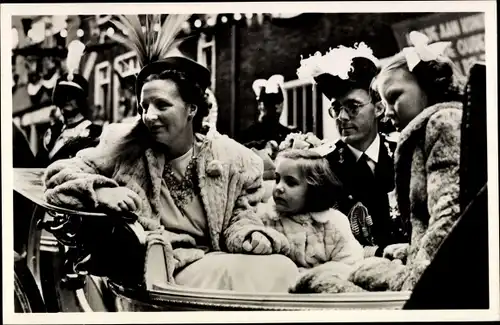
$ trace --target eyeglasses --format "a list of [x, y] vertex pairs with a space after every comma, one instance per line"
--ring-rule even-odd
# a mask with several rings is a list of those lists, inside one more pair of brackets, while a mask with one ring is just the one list
[[349, 101], [345, 104], [341, 104], [339, 101], [333, 100], [331, 103], [331, 105], [328, 110], [329, 114], [332, 118], [336, 119], [338, 118], [340, 114], [342, 109], [346, 112], [350, 119], [351, 118], [355, 118], [358, 114], [361, 108], [365, 107], [366, 105], [371, 104], [371, 101], [363, 103], [358, 102], [354, 101]]

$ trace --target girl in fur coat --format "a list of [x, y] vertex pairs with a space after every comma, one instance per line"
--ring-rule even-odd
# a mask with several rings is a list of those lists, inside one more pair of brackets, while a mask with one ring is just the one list
[[[428, 39], [422, 34], [412, 31], [410, 38], [415, 46], [406, 48], [391, 59], [374, 80], [373, 89], [378, 92], [386, 109], [385, 113], [401, 133], [395, 154], [395, 175], [397, 202], [401, 216], [411, 222], [411, 240], [409, 244], [397, 244], [387, 247], [388, 255], [400, 259], [367, 258], [356, 266], [354, 272], [349, 276], [352, 282], [370, 291], [403, 291], [412, 290], [424, 271], [432, 261], [441, 244], [456, 224], [460, 215], [459, 196], [460, 139], [462, 114], [461, 93], [464, 79], [450, 60], [442, 55], [448, 43], [427, 44]], [[319, 282], [314, 284], [327, 292], [336, 290], [334, 285]], [[312, 285], [308, 290], [315, 291]]]
[[[342, 193], [342, 187], [340, 182], [330, 169], [327, 160], [314, 150], [298, 149], [288, 149], [279, 153], [276, 160], [276, 181], [273, 191], [273, 197], [264, 204], [260, 206], [262, 218], [267, 226], [280, 232], [287, 238], [290, 246], [289, 256], [301, 270], [301, 275], [297, 283], [300, 284], [318, 272], [325, 269], [331, 270], [337, 278], [338, 292], [351, 291], [357, 291], [362, 290], [346, 281], [353, 265], [363, 259], [363, 248], [355, 238], [351, 231], [348, 218], [338, 210], [334, 208]], [[300, 287], [293, 287], [290, 292], [300, 292]]]

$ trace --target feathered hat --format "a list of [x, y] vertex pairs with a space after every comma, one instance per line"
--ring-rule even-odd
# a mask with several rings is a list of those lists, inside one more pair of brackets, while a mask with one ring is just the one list
[[80, 63], [85, 50], [85, 45], [76, 39], [69, 44], [66, 62], [67, 73], [61, 76], [57, 81], [52, 94], [52, 101], [56, 105], [69, 99], [85, 99], [88, 94], [88, 82], [83, 76], [77, 73], [78, 72]]
[[161, 22], [161, 15], [146, 15], [145, 24], [143, 28], [138, 15], [122, 15], [118, 16], [118, 20], [112, 20], [118, 29], [122, 30], [126, 37], [122, 37], [115, 34], [114, 38], [137, 53], [141, 69], [136, 78], [135, 85], [136, 96], [139, 104], [140, 102], [141, 91], [147, 77], [153, 74], [159, 74], [168, 70], [173, 70], [183, 73], [187, 79], [197, 84], [205, 91], [210, 85], [210, 74], [209, 70], [195, 61], [185, 57], [177, 55], [173, 55], [173, 52], [182, 41], [176, 39], [184, 24], [190, 16], [186, 14], [169, 14], [160, 29], [156, 28]]
[[329, 99], [337, 98], [345, 94], [352, 89], [364, 89], [368, 91], [372, 80], [377, 74], [379, 70], [379, 62], [377, 58], [373, 56], [373, 51], [364, 43], [355, 44], [353, 48], [341, 46], [331, 49], [324, 55], [318, 52], [306, 59], [301, 59], [300, 66], [297, 71], [298, 79], [310, 81], [317, 84], [318, 89]]
[[284, 88], [284, 77], [281, 75], [274, 75], [267, 79], [258, 79], [253, 82], [252, 88], [255, 94], [257, 101], [273, 100], [279, 103], [283, 101], [284, 97], [283, 98]]

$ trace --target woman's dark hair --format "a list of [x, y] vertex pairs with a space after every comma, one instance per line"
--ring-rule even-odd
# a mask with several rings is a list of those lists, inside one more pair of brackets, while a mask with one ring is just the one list
[[304, 177], [308, 185], [303, 212], [320, 212], [339, 205], [344, 201], [345, 195], [341, 181], [337, 177], [330, 168], [328, 160], [320, 155], [316, 152], [310, 150], [300, 149], [286, 149], [278, 154], [277, 159], [282, 158], [292, 159], [297, 161], [298, 167], [301, 173]]
[[[202, 122], [205, 117], [208, 116], [211, 105], [209, 100], [209, 96], [202, 87], [201, 87], [195, 82], [188, 78], [186, 74], [180, 71], [174, 70], [167, 70], [157, 74], [150, 75], [146, 78], [146, 82], [156, 80], [172, 80], [177, 86], [178, 91], [184, 102], [191, 104], [196, 105], [197, 111], [193, 119], [193, 129], [195, 133], [199, 133], [202, 129]], [[139, 105], [138, 109], [140, 114], [142, 115], [142, 107]]]
[[[197, 112], [193, 119], [193, 129], [195, 133], [202, 131], [202, 121], [208, 114], [211, 107], [209, 96], [204, 89], [194, 82], [187, 78], [185, 74], [179, 71], [173, 70], [168, 70], [161, 73], [148, 76], [145, 82], [156, 80], [171, 80], [176, 83], [180, 96], [186, 102], [197, 106]], [[159, 146], [152, 137], [148, 129], [141, 119], [139, 119], [129, 133], [125, 136], [115, 148], [114, 152], [111, 153], [112, 159], [124, 159], [133, 161], [143, 153], [148, 148]], [[142, 115], [143, 110], [139, 104], [138, 109], [139, 114]]]
[[463, 86], [465, 78], [458, 70], [454, 63], [448, 59], [444, 58], [439, 60], [425, 61], [420, 61], [410, 73], [407, 62], [404, 54], [400, 52], [392, 58], [389, 62], [381, 71], [372, 84], [372, 90], [377, 93], [379, 92], [379, 85], [377, 81], [379, 77], [388, 71], [398, 69], [402, 69], [413, 75], [418, 84], [427, 96], [428, 106], [443, 102], [458, 101], [462, 101]]

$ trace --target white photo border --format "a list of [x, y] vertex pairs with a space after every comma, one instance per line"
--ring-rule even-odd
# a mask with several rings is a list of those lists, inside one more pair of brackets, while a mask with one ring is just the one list
[[[124, 324], [147, 323], [191, 323], [202, 322], [206, 323], [239, 322], [328, 322], [339, 321], [352, 322], [458, 320], [499, 320], [499, 271], [498, 164], [498, 147], [497, 42], [497, 32], [496, 1], [367, 1], [333, 2], [299, 2], [183, 3], [169, 4], [155, 3], [151, 4], [127, 3], [96, 3], [89, 6], [83, 3], [47, 4], [1, 4], [2, 42], [1, 46], [2, 72], [2, 125], [1, 130], [2, 140], [2, 175], [3, 287], [3, 307], [4, 323], [15, 324], [120, 323]], [[487, 87], [488, 175], [490, 290], [490, 309], [485, 311], [473, 310], [447, 311], [370, 311], [364, 310], [340, 311], [279, 312], [224, 312], [222, 318], [220, 312], [102, 313], [15, 314], [12, 296], [14, 292], [13, 279], [13, 262], [12, 153], [12, 135], [11, 114], [12, 96], [9, 86], [11, 82], [11, 16], [19, 15], [94, 14], [145, 14], [154, 12], [167, 12], [172, 13], [191, 12], [195, 13], [238, 12], [280, 12], [320, 12], [331, 13], [350, 12], [365, 13], [388, 12], [485, 12], [485, 44], [487, 71]]]

